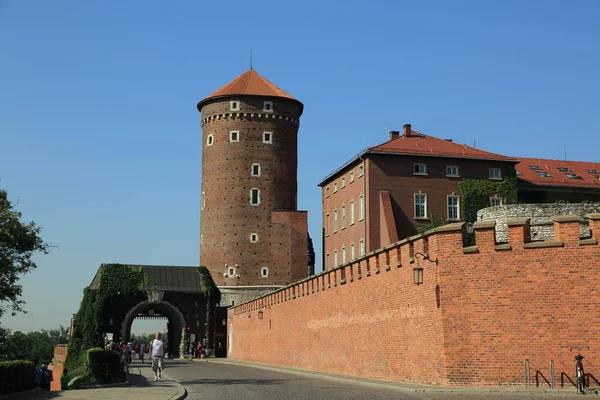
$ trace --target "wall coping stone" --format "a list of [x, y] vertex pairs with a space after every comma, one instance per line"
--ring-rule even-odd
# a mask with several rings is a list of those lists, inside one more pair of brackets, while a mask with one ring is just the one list
[[589, 239], [585, 239], [579, 240], [579, 245], [597, 245], [598, 243], [598, 241], [597, 240], [592, 238], [587, 238]]
[[579, 216], [575, 215], [561, 215], [557, 216], [553, 216], [552, 219], [555, 222], [581, 222], [582, 220]]
[[508, 227], [521, 226], [527, 225], [530, 221], [532, 219], [528, 218], [516, 218], [512, 219], [508, 219], [506, 220], [506, 224]]
[[512, 248], [509, 243], [508, 245], [507, 243], [505, 244], [500, 244], [495, 246], [494, 249], [496, 251], [503, 251], [512, 250]]
[[477, 247], [478, 246], [470, 246], [468, 247], [464, 247], [462, 250], [463, 254], [469, 254], [478, 253], [479, 251]]
[[452, 223], [437, 227], [422, 234], [423, 237], [431, 235], [437, 233], [453, 232], [462, 231], [463, 227], [465, 224], [465, 222], [454, 222], [456, 223]]
[[589, 213], [584, 215], [584, 216], [590, 220], [596, 221], [600, 220], [600, 213]]
[[546, 241], [535, 242], [525, 243], [524, 246], [525, 249], [546, 248], [559, 247], [564, 247], [564, 243], [560, 241], [552, 240], [544, 240]]
[[496, 224], [496, 221], [494, 220], [484, 220], [482, 221], [477, 221], [473, 223], [473, 229], [486, 229], [495, 228]]

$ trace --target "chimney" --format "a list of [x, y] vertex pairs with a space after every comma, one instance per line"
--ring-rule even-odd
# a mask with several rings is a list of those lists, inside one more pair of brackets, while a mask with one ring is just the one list
[[403, 134], [405, 137], [409, 137], [412, 136], [411, 124], [405, 124], [404, 127]]
[[390, 131], [389, 134], [389, 139], [392, 140], [397, 139], [399, 136], [399, 131]]

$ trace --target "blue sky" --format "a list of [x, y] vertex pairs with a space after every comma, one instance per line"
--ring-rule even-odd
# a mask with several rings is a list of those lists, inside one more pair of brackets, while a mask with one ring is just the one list
[[198, 265], [199, 248], [199, 198], [201, 175], [201, 133], [196, 103], [246, 70], [252, 50], [255, 70], [303, 102], [305, 109], [300, 126], [298, 189], [299, 208], [309, 210], [309, 228], [320, 260], [320, 180], [361, 150], [386, 140], [388, 130], [399, 130], [408, 122], [415, 130], [507, 155], [562, 159], [566, 145], [568, 159], [597, 162], [600, 127], [600, 52], [600, 2], [592, 0], [566, 1], [348, 1], [258, 2], [58, 1], [0, 0], [0, 183], [25, 217], [43, 226], [43, 238], [57, 247], [48, 256], [37, 257], [39, 268], [21, 280], [29, 314], [2, 318], [3, 326], [26, 331], [66, 325], [79, 306], [83, 289], [103, 262], [175, 265]]

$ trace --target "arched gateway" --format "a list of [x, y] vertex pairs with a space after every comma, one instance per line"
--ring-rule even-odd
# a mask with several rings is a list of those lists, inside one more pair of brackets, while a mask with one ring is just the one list
[[[118, 300], [111, 302], [110, 306], [102, 310], [102, 324], [106, 334], [111, 333], [115, 341], [126, 340], [130, 339], [132, 323], [136, 318], [151, 319], [168, 319], [168, 335], [167, 339], [169, 356], [174, 358], [183, 357], [189, 343], [201, 341], [205, 338], [206, 302], [201, 290], [197, 267], [138, 265], [116, 265], [112, 264], [112, 271], [121, 268], [125, 271], [129, 268], [141, 269], [144, 275], [144, 285], [133, 295], [121, 296], [120, 292], [114, 293]], [[225, 352], [227, 335], [226, 330], [226, 308], [217, 306], [215, 311], [214, 326], [209, 327], [209, 334], [214, 337], [213, 343], [222, 343], [224, 349], [216, 349], [215, 356], [226, 356]], [[100, 289], [103, 272], [104, 263], [99, 269], [89, 287], [91, 289]]]

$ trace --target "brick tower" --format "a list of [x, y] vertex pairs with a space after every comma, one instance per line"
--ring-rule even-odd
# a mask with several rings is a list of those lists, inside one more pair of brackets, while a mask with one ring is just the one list
[[297, 142], [299, 121], [304, 105], [254, 71], [250, 69], [198, 103], [203, 134], [201, 210], [200, 264], [209, 268], [215, 282], [221, 289], [223, 297], [222, 304], [227, 306], [249, 300], [307, 276], [307, 212], [297, 210]]

